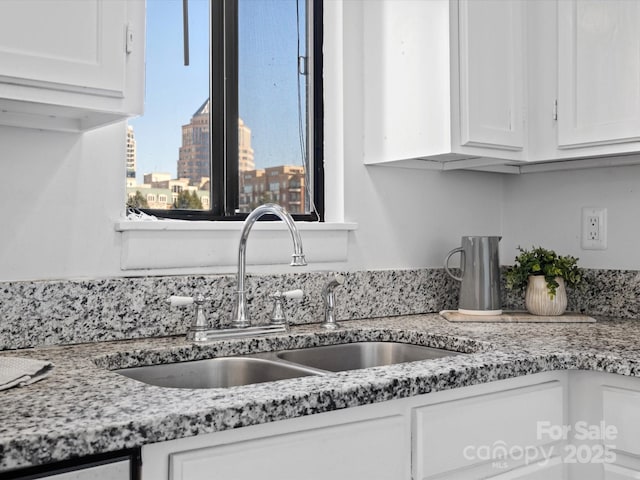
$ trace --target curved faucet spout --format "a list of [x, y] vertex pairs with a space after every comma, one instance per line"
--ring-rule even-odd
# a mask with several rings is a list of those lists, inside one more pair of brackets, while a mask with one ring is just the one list
[[334, 289], [345, 283], [345, 277], [337, 273], [325, 286], [323, 289], [322, 294], [325, 306], [325, 320], [321, 327], [327, 329], [335, 330], [339, 326], [335, 319], [334, 311], [335, 305]]
[[252, 211], [245, 220], [242, 228], [239, 246], [238, 259], [237, 288], [232, 317], [232, 327], [239, 328], [249, 327], [251, 323], [246, 303], [245, 283], [246, 277], [246, 246], [249, 233], [255, 222], [261, 217], [266, 214], [271, 214], [275, 215], [283, 221], [287, 226], [290, 232], [293, 243], [294, 252], [292, 256], [291, 266], [303, 266], [307, 265], [303, 251], [302, 242], [299, 233], [291, 216], [284, 208], [279, 205], [270, 203], [259, 206]]

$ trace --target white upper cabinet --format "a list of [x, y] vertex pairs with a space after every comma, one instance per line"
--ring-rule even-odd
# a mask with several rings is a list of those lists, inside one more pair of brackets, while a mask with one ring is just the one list
[[640, 141], [640, 2], [624, 0], [563, 0], [558, 3], [558, 148], [569, 148]]
[[519, 1], [487, 0], [480, 2], [472, 0], [463, 0], [459, 2], [458, 20], [459, 84], [460, 114], [460, 145], [493, 148], [518, 152], [524, 149], [524, 122], [523, 13], [523, 3]]
[[501, 159], [521, 158], [524, 146], [524, 72], [522, 3], [497, 0], [450, 2], [446, 0], [417, 1], [388, 0], [362, 3], [364, 11], [364, 52], [365, 164], [399, 163], [408, 166], [431, 168], [432, 163], [443, 161], [460, 164], [471, 158], [476, 163], [488, 164], [501, 163]]
[[[529, 104], [528, 152], [527, 159], [531, 161], [570, 161], [577, 166], [602, 166], [640, 163], [640, 156], [630, 154], [640, 153], [640, 28], [640, 2], [623, 0], [541, 0], [527, 3]], [[523, 171], [539, 169], [545, 165], [531, 165], [520, 167]]]
[[[441, 0], [420, 1], [385, 0], [363, 3], [364, 56], [363, 60], [364, 136], [365, 164], [385, 164], [419, 168], [453, 169], [466, 168], [513, 173], [550, 169], [640, 163], [640, 156], [628, 156], [640, 150], [640, 2], [625, 0]], [[565, 161], [563, 165], [547, 163]]]
[[55, 1], [51, 0], [1, 0], [0, 5], [0, 124], [67, 131], [82, 131], [142, 113], [144, 81], [144, 1], [110, 0]]

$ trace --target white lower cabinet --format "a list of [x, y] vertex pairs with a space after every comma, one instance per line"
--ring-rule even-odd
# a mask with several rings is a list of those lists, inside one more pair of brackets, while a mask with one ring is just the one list
[[560, 458], [556, 457], [547, 461], [532, 464], [489, 477], [472, 477], [475, 478], [487, 478], [491, 480], [562, 480], [566, 479], [564, 466], [562, 464]]
[[121, 461], [82, 469], [63, 473], [50, 475], [42, 477], [26, 477], [29, 478], [45, 478], [51, 480], [129, 480], [131, 477], [131, 465], [129, 461]]
[[336, 480], [366, 479], [371, 480], [409, 479], [410, 464], [409, 447], [410, 435], [403, 414], [388, 414], [387, 404], [369, 406], [288, 420], [145, 446], [142, 453], [143, 457], [142, 479], [147, 480], [169, 479], [174, 480], [242, 480], [246, 479], [311, 480], [331, 479]]
[[[497, 474], [496, 478], [534, 478], [547, 469], [550, 463], [557, 464], [559, 448], [554, 440], [541, 433], [541, 425], [565, 425], [564, 386], [559, 380], [537, 385], [470, 397], [459, 400], [439, 403], [415, 409], [413, 421], [413, 457], [414, 479], [445, 478], [485, 478], [493, 473]], [[508, 473], [519, 467], [528, 467], [519, 473]]]
[[351, 479], [362, 478], [383, 480], [401, 477], [403, 472], [403, 423], [401, 417], [389, 417], [380, 419], [324, 427], [286, 434], [235, 442], [230, 444], [174, 453], [169, 456], [169, 478], [176, 480], [203, 480], [212, 478], [246, 480], [259, 478], [320, 480], [328, 478], [335, 479]]
[[604, 427], [607, 431], [603, 431], [604, 435], [603, 443], [609, 442], [617, 450], [626, 454], [640, 456], [640, 410], [638, 407], [640, 404], [640, 391], [636, 391], [607, 385], [601, 385], [602, 404]]
[[640, 479], [640, 378], [587, 371], [563, 371], [542, 373], [293, 419], [148, 445], [142, 448], [142, 480], [242, 480], [246, 479], [311, 480], [446, 480], [617, 480]]
[[605, 480], [640, 479], [640, 380], [637, 378], [597, 372], [575, 371], [569, 378], [570, 401], [569, 406], [571, 414], [570, 425], [573, 429], [570, 433], [572, 444], [576, 454], [570, 457], [570, 480]]
[[598, 386], [601, 392], [602, 410], [601, 443], [608, 448], [612, 462], [604, 465], [604, 480], [640, 479], [640, 407], [640, 385], [623, 380], [614, 384], [613, 379], [606, 378]]
[[608, 464], [604, 466], [604, 480], [629, 480], [633, 479], [635, 480], [640, 479], [640, 470], [633, 469], [621, 466], [614, 464]]
[[531, 458], [526, 463], [514, 449], [510, 459], [478, 460], [465, 458], [465, 447], [470, 446], [482, 455], [484, 445], [493, 448], [501, 441], [510, 446], [543, 446], [546, 442], [536, 440], [536, 421], [563, 424], [566, 407], [565, 388], [567, 372], [549, 372], [348, 409], [147, 445], [142, 448], [142, 480], [242, 480], [246, 479], [311, 480], [415, 480], [433, 478], [450, 478], [543, 479], [552, 480], [564, 478], [559, 458]]

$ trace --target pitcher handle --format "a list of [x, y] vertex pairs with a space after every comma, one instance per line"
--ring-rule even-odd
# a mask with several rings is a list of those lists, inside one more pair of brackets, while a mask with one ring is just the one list
[[462, 277], [458, 277], [450, 272], [448, 264], [451, 256], [458, 252], [461, 253], [461, 260], [462, 270], [464, 274], [464, 251], [462, 247], [458, 247], [458, 248], [451, 250], [446, 257], [444, 267], [447, 274], [455, 280], [462, 282]]

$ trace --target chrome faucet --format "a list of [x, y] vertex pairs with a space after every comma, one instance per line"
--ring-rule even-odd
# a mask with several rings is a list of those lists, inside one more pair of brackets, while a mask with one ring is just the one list
[[[280, 218], [287, 226], [291, 234], [294, 248], [291, 266], [303, 266], [307, 265], [303, 251], [301, 238], [293, 220], [284, 208], [276, 204], [264, 204], [251, 211], [243, 225], [239, 244], [238, 263], [237, 287], [232, 316], [232, 324], [230, 328], [208, 328], [204, 313], [203, 304], [209, 300], [200, 295], [193, 297], [184, 297], [172, 296], [168, 300], [171, 306], [196, 305], [196, 314], [187, 334], [187, 340], [195, 343], [206, 342], [223, 338], [232, 338], [283, 332], [288, 331], [288, 326], [283, 308], [280, 303], [278, 311], [273, 311], [270, 325], [252, 326], [247, 308], [245, 287], [246, 277], [246, 246], [249, 233], [256, 220], [266, 214], [273, 214]], [[282, 298], [302, 298], [303, 290], [293, 290], [286, 292], [278, 292], [272, 297], [278, 297], [281, 303]]]
[[307, 265], [303, 251], [301, 238], [292, 218], [284, 208], [276, 204], [264, 204], [254, 209], [245, 220], [243, 226], [240, 239], [238, 257], [237, 289], [232, 316], [232, 328], [248, 328], [251, 324], [250, 317], [247, 307], [245, 287], [246, 279], [246, 246], [249, 233], [255, 222], [262, 216], [266, 214], [273, 214], [280, 218], [287, 226], [290, 232], [293, 242], [294, 253], [292, 255], [291, 266], [303, 266]]
[[343, 275], [338, 274], [325, 285], [322, 293], [325, 306], [325, 321], [320, 326], [326, 329], [335, 329], [339, 327], [339, 325], [336, 321], [334, 312], [335, 304], [334, 289], [344, 283], [345, 279]]

